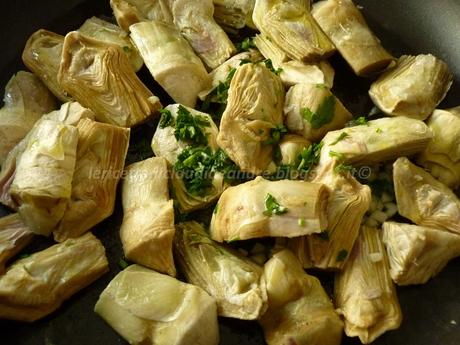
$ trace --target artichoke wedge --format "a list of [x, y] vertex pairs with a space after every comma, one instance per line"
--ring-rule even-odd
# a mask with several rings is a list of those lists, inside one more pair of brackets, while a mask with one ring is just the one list
[[310, 14], [309, 8], [304, 1], [262, 0], [257, 0], [255, 6], [253, 16], [253, 20], [260, 32], [286, 53], [289, 58], [300, 61], [309, 62], [324, 59], [333, 54], [336, 49], [329, 39], [323, 32]]
[[314, 267], [333, 270], [342, 269], [347, 260], [350, 253], [359, 234], [359, 230], [361, 222], [370, 205], [371, 199], [371, 191], [369, 187], [361, 184], [349, 174], [345, 174], [337, 172], [337, 162], [331, 162], [327, 166], [319, 167], [313, 173], [315, 177], [312, 182], [319, 183], [323, 183], [329, 191], [329, 196], [327, 212], [327, 217], [328, 227], [323, 229], [323, 233], [321, 234], [291, 239], [288, 242], [288, 246], [298, 257], [300, 261], [305, 268]]
[[176, 271], [174, 264], [172, 247], [175, 230], [174, 223], [174, 212], [173, 201], [169, 198], [168, 181], [168, 169], [166, 159], [159, 157], [155, 157], [130, 165], [126, 170], [127, 176], [123, 183], [122, 190], [122, 198], [124, 214], [123, 222], [120, 229], [120, 235], [125, 256], [129, 260], [175, 277]]
[[79, 134], [75, 170], [73, 177], [71, 196], [61, 221], [53, 232], [54, 239], [59, 242], [80, 236], [113, 213], [117, 185], [122, 175], [129, 142], [130, 133], [129, 129], [96, 122], [89, 119], [84, 119], [76, 125]]
[[410, 155], [423, 151], [432, 139], [433, 135], [432, 132], [425, 123], [419, 120], [403, 117], [395, 117], [393, 118], [383, 118], [371, 121], [366, 124], [329, 132], [323, 139], [323, 148], [321, 152], [320, 165], [333, 159], [338, 156], [346, 163], [360, 165], [380, 163], [380, 162], [395, 159], [401, 156]]
[[265, 265], [264, 272], [267, 288], [269, 308], [259, 321], [263, 328], [266, 341], [269, 345], [285, 345], [289, 344], [306, 345], [340, 345], [343, 331], [343, 324], [335, 310], [333, 305], [318, 279], [305, 273], [297, 258], [288, 250], [282, 250], [274, 255]]
[[78, 132], [75, 127], [51, 120], [43, 120], [35, 127], [27, 137], [25, 149], [18, 159], [14, 178], [10, 188], [11, 197], [18, 205], [18, 211], [24, 221], [34, 233], [48, 236], [61, 219], [71, 196], [73, 174], [75, 169]]
[[301, 136], [291, 134], [287, 134], [280, 140], [279, 147], [281, 155], [281, 165], [292, 166], [298, 162], [298, 158], [304, 149], [308, 148], [312, 144], [307, 140]]
[[34, 236], [34, 235], [24, 223], [18, 214], [11, 214], [11, 215], [0, 218], [0, 275], [4, 274], [6, 262], [17, 254], [31, 242]]
[[48, 88], [57, 98], [63, 102], [67, 102], [71, 100], [70, 96], [62, 88], [58, 81], [58, 73], [61, 60], [64, 41], [64, 36], [45, 30], [41, 29], [32, 34], [28, 40], [22, 55], [22, 59], [25, 65], [36, 75], [37, 75]]
[[460, 236], [440, 229], [424, 227], [415, 225], [392, 222], [385, 222], [383, 225], [383, 240], [386, 246], [389, 258], [391, 276], [394, 282], [399, 285], [404, 285], [423, 284], [436, 275], [444, 268], [451, 259], [460, 256]]
[[139, 50], [149, 70], [154, 78], [166, 91], [171, 96], [175, 102], [183, 104], [190, 107], [195, 107], [197, 99], [198, 93], [209, 86], [210, 79], [206, 70], [202, 62], [195, 54], [190, 46], [180, 33], [173, 25], [157, 21], [151, 21], [135, 24], [130, 27], [132, 39]]
[[154, 345], [158, 344], [179, 345], [217, 345], [219, 341], [219, 333], [215, 300], [199, 287], [183, 283], [170, 277], [137, 265], [131, 265], [116, 276], [102, 293], [95, 307], [95, 311], [129, 343], [135, 345]]
[[31, 322], [43, 318], [54, 311], [66, 300], [74, 294], [92, 283], [108, 271], [108, 263], [103, 245], [94, 235], [88, 233], [83, 236], [75, 239], [71, 239], [36, 253], [24, 259], [20, 259], [7, 269], [6, 273], [0, 277], [0, 318]]
[[404, 157], [397, 159], [393, 166], [393, 175], [396, 198], [399, 214], [412, 221], [417, 225], [447, 230], [460, 235], [460, 201], [456, 195], [445, 185], [437, 180], [431, 175], [423, 169], [412, 164], [407, 158]]
[[219, 316], [248, 320], [254, 320], [260, 317], [265, 311], [267, 307], [267, 301], [266, 288], [262, 268], [237, 252], [223, 245], [212, 241], [201, 225], [194, 221], [178, 224], [175, 242], [176, 253], [179, 267], [186, 277], [188, 282], [202, 288], [216, 299]]
[[263, 237], [295, 237], [314, 233], [318, 233], [327, 228], [327, 204], [328, 194], [327, 189], [323, 184], [289, 180], [270, 181], [258, 176], [256, 179], [225, 190], [219, 200], [217, 208], [212, 217], [210, 229], [211, 237], [218, 242], [241, 240]]
[[433, 176], [449, 187], [455, 189], [460, 186], [460, 107], [456, 107], [448, 110], [435, 110], [427, 122], [428, 126], [433, 131], [433, 138], [429, 143], [427, 148], [417, 157], [417, 163], [428, 169]]
[[328, 131], [343, 128], [346, 123], [352, 119], [352, 115], [324, 84], [309, 84], [304, 83], [292, 86], [287, 93], [284, 108], [284, 112], [286, 116], [286, 125], [291, 132], [304, 136], [306, 140], [315, 141], [319, 141]]
[[265, 143], [270, 137], [271, 129], [283, 124], [283, 118], [284, 88], [279, 77], [260, 64], [245, 64], [236, 70], [228, 91], [228, 97], [227, 106], [222, 116], [217, 143], [243, 171], [255, 174], [261, 174], [272, 161], [273, 145]]
[[421, 120], [424, 120], [430, 116], [438, 105], [445, 97], [452, 83], [452, 75], [446, 63], [432, 55], [420, 55], [416, 56], [403, 56], [399, 58], [395, 67], [382, 74], [371, 86], [369, 94], [376, 106], [385, 113], [390, 116], [405, 116]]
[[334, 294], [337, 307], [345, 320], [345, 332], [347, 336], [352, 337], [358, 336], [363, 344], [369, 344], [385, 332], [399, 328], [402, 321], [402, 315], [395, 288], [390, 276], [388, 260], [380, 235], [380, 230], [373, 228], [363, 227], [350, 258], [341, 272], [337, 274], [334, 286]]
[[110, 0], [110, 4], [112, 8], [115, 17], [119, 26], [126, 32], [130, 32], [130, 26], [137, 23], [145, 21], [161, 21], [167, 23], [173, 23], [173, 18], [171, 13], [169, 4], [171, 0]]
[[116, 25], [96, 17], [91, 18], [86, 20], [84, 24], [77, 31], [87, 36], [98, 40], [116, 45], [123, 49], [124, 53], [126, 53], [129, 58], [133, 68], [136, 72], [140, 70], [144, 62], [139, 53], [130, 40], [128, 34]]
[[320, 61], [315, 64], [308, 64], [298, 61], [292, 60], [280, 64], [279, 67], [281, 71], [280, 77], [284, 85], [288, 87], [298, 84], [310, 83], [311, 84], [318, 84], [322, 86], [326, 86], [328, 88], [332, 88], [334, 80], [335, 72], [331, 65], [326, 61]]
[[207, 0], [194, 1], [184, 0], [175, 0], [169, 2], [175, 25], [186, 39], [197, 54], [210, 69], [216, 68], [230, 58], [236, 51], [235, 47], [224, 31], [215, 21], [213, 17], [214, 11], [213, 0]]
[[157, 114], [161, 106], [159, 99], [151, 93], [143, 83], [139, 80], [131, 66], [128, 57], [119, 46], [107, 43], [87, 37], [77, 32], [71, 32], [66, 37], [63, 49], [63, 54], [58, 77], [59, 84], [84, 106], [94, 111], [98, 121], [125, 127], [131, 127], [146, 121], [151, 117]]
[[373, 33], [368, 26], [363, 16], [352, 0], [326, 0], [315, 3], [313, 7], [312, 14], [314, 18], [321, 28], [331, 40], [337, 48], [340, 53], [358, 76], [369, 76], [384, 70], [394, 59], [382, 46], [379, 40]]
[[[282, 49], [266, 35], [261, 33], [256, 35], [253, 39], [254, 44], [264, 57], [271, 60], [275, 67], [279, 68], [281, 64], [290, 60], [290, 58], [286, 52]], [[294, 61], [296, 60], [291, 60]]]
[[218, 24], [224, 28], [228, 28], [228, 31], [231, 31], [241, 29], [246, 26], [247, 18], [248, 16], [252, 16], [253, 8], [254, 10], [255, 0], [213, 0], [214, 8], [214, 18]]
[[42, 83], [39, 79], [29, 72], [20, 71], [11, 78], [5, 88], [4, 105], [0, 110], [0, 165], [2, 165], [8, 154], [27, 134], [42, 115], [51, 111], [56, 108], [55, 98]]

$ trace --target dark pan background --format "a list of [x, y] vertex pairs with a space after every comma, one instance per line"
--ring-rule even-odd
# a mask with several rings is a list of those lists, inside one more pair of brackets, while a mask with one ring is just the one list
[[[369, 24], [390, 51], [397, 56], [406, 53], [432, 53], [446, 61], [455, 75], [455, 83], [442, 107], [460, 106], [460, 0], [359, 0]], [[0, 320], [0, 345], [100, 345], [127, 344], [92, 311], [100, 293], [120, 269], [117, 264], [122, 256], [121, 246], [118, 236], [118, 231], [122, 218], [121, 206], [118, 202], [113, 216], [98, 226], [93, 232], [104, 242], [110, 262], [110, 272], [66, 302], [57, 312], [33, 324], [27, 324]], [[450, 263], [444, 271], [424, 286], [397, 288], [405, 320], [399, 330], [387, 333], [374, 343], [378, 345], [460, 345], [460, 259]], [[90, 16], [111, 15], [108, 0], [0, 0], [0, 91], [15, 71], [24, 69], [20, 57], [25, 42], [29, 35], [39, 28], [45, 28], [63, 34], [78, 27]], [[367, 94], [370, 81], [357, 79], [338, 55], [331, 60], [336, 70], [335, 91], [354, 114], [367, 114], [372, 106]], [[221, 345], [255, 345], [264, 344], [261, 331], [256, 322], [242, 322], [237, 320], [221, 319]], [[150, 141], [153, 131], [154, 123], [132, 131], [132, 145], [146, 140]], [[145, 69], [140, 74], [145, 83], [167, 103], [166, 98]], [[30, 253], [51, 245], [51, 240], [41, 239], [25, 250]], [[141, 159], [133, 149], [127, 159], [131, 162]], [[343, 344], [360, 344], [356, 339], [344, 339]], [[0, 215], [6, 214], [7, 210], [0, 207]]]

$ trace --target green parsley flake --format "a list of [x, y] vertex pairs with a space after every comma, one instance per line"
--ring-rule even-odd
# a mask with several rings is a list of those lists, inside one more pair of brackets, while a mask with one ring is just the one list
[[318, 88], [323, 90], [327, 90], [330, 88], [324, 84], [318, 83], [320, 84], [316, 84], [316, 88]]
[[306, 223], [305, 219], [303, 218], [299, 218], [298, 221], [298, 225], [301, 227], [305, 227]]
[[379, 134], [383, 132], [381, 128], [377, 128], [376, 130], [376, 134], [377, 133]]
[[132, 49], [128, 46], [124, 46], [123, 49], [124, 52], [128, 54], [132, 52]]
[[267, 216], [277, 215], [281, 215], [287, 212], [287, 208], [283, 206], [281, 206], [278, 202], [271, 194], [267, 193], [265, 200], [265, 206], [266, 210], [262, 213]]
[[313, 167], [319, 163], [320, 153], [323, 146], [322, 141], [318, 144], [315, 143], [306, 148], [301, 151], [299, 159], [299, 163], [297, 166], [297, 170], [304, 173], [309, 173]]
[[206, 145], [208, 142], [207, 137], [202, 127], [209, 127], [210, 125], [209, 120], [203, 116], [199, 115], [193, 116], [190, 111], [181, 105], [179, 105], [177, 118], [176, 119], [176, 125], [174, 134], [177, 140], [186, 141], [194, 143], [200, 145]]
[[345, 261], [345, 260], [348, 256], [348, 251], [344, 249], [342, 249], [337, 255], [336, 260], [337, 262], [341, 262]]
[[348, 133], [344, 132], [340, 134], [335, 141], [330, 144], [329, 146], [333, 146], [337, 144], [339, 142], [349, 137], [350, 135]]
[[252, 61], [250, 59], [246, 58], [245, 59], [241, 59], [239, 65], [240, 66], [250, 63], [252, 63]]
[[130, 264], [126, 261], [124, 259], [120, 259], [118, 263], [119, 267], [123, 270], [127, 268]]
[[167, 127], [171, 127], [175, 126], [175, 122], [174, 118], [169, 110], [165, 109], [163, 109], [159, 111], [162, 114], [159, 122], [159, 126], [162, 130], [163, 129]]
[[218, 212], [218, 203], [217, 203], [213, 211], [213, 214], [217, 214]]
[[350, 127], [364, 125], [368, 125], [368, 121], [366, 117], [362, 116], [348, 122], [346, 125], [346, 127]]
[[327, 124], [331, 122], [334, 116], [336, 101], [335, 97], [332, 95], [326, 97], [319, 106], [316, 112], [314, 112], [308, 108], [303, 108], [302, 113], [303, 117], [310, 123], [313, 129], [318, 129]]
[[253, 38], [251, 37], [247, 37], [241, 42], [236, 44], [236, 47], [239, 53], [240, 52], [247, 51], [252, 48], [256, 48], [255, 43], [254, 45]]
[[262, 60], [262, 61], [268, 69], [272, 72], [277, 75], [280, 75], [283, 70], [283, 69], [280, 68], [276, 69], [274, 67], [271, 59], [264, 59], [266, 60]]

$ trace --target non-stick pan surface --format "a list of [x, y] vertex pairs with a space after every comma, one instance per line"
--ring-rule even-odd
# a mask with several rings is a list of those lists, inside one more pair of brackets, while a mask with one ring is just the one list
[[[397, 56], [407, 53], [432, 53], [446, 61], [455, 75], [455, 83], [442, 107], [460, 106], [460, 0], [358, 0], [369, 23], [390, 51]], [[0, 321], [0, 345], [100, 345], [127, 344], [92, 311], [100, 292], [119, 271], [118, 261], [123, 257], [118, 232], [122, 217], [121, 207], [118, 201], [114, 215], [97, 227], [94, 232], [105, 245], [110, 263], [110, 272], [93, 284], [71, 298], [57, 312], [33, 324]], [[425, 285], [397, 289], [405, 320], [400, 329], [386, 334], [376, 341], [375, 345], [460, 345], [460, 259], [449, 264], [445, 270]], [[24, 67], [19, 56], [29, 35], [39, 28], [45, 28], [63, 34], [80, 26], [84, 20], [94, 15], [111, 15], [109, 0], [0, 0], [0, 89], [2, 90], [11, 75]], [[340, 57], [336, 56], [331, 60], [336, 70], [335, 91], [354, 114], [367, 114], [372, 106], [367, 94], [370, 81], [360, 80], [353, 75]], [[242, 322], [235, 320], [221, 319], [221, 345], [255, 345], [264, 344], [260, 327], [254, 322]], [[133, 145], [128, 158], [130, 162], [141, 159], [144, 143], [150, 141], [154, 128], [152, 123], [132, 132]], [[164, 96], [145, 69], [141, 73], [142, 80], [156, 93]], [[30, 253], [50, 245], [52, 240], [41, 239], [25, 250]], [[359, 344], [358, 340], [345, 338], [342, 344]], [[0, 215], [6, 214], [7, 210], [0, 207]]]

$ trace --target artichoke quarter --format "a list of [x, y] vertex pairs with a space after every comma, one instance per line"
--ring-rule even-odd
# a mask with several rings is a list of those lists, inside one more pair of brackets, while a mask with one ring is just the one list
[[219, 345], [219, 333], [215, 300], [199, 287], [183, 283], [171, 277], [137, 265], [131, 265], [116, 276], [101, 294], [95, 306], [95, 311], [130, 344], [137, 345]]
[[58, 81], [63, 88], [84, 106], [94, 111], [98, 121], [125, 127], [131, 127], [144, 122], [156, 115], [161, 107], [158, 97], [154, 96], [138, 78], [132, 68], [127, 56], [119, 46], [107, 43], [87, 37], [78, 32], [71, 32], [65, 37], [62, 59], [58, 76]]
[[252, 16], [252, 13], [254, 9], [255, 0], [213, 0], [214, 8], [214, 18], [218, 24], [229, 31], [241, 29], [245, 27], [247, 22], [247, 18]]

